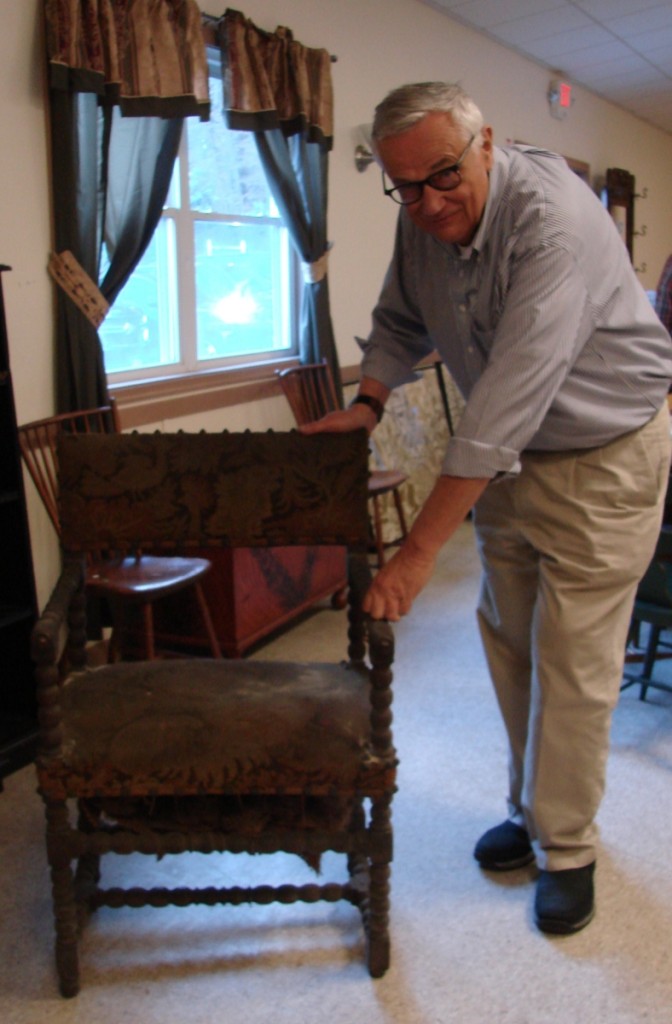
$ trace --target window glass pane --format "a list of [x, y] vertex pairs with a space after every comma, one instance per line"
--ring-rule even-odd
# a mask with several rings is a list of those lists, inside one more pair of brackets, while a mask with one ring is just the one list
[[124, 372], [177, 363], [179, 358], [176, 330], [176, 282], [174, 221], [165, 217], [160, 222], [144, 255], [109, 311], [99, 331], [105, 355], [106, 373]]
[[287, 301], [282, 299], [287, 291], [286, 253], [287, 243], [284, 231], [271, 224], [263, 224], [214, 221], [197, 221], [194, 226], [194, 240], [196, 276], [197, 333], [197, 358], [202, 361], [290, 348]]
[[106, 371], [120, 382], [263, 360], [276, 354], [293, 354], [297, 349], [295, 317], [297, 259], [269, 189], [252, 133], [229, 131], [224, 118], [219, 54], [213, 50], [210, 54], [211, 119], [207, 122], [187, 118], [161, 221], [146, 253], [114, 304], [99, 332], [105, 355]]
[[222, 108], [223, 102], [221, 78], [209, 78], [211, 97], [211, 113], [209, 122], [201, 122], [194, 118], [187, 119], [189, 162], [189, 176], [190, 206], [193, 211], [250, 216], [267, 216], [271, 211], [271, 196], [258, 155], [253, 133], [227, 130]]

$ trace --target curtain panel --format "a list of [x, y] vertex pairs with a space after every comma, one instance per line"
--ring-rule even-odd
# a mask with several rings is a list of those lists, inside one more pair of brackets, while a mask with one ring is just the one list
[[120, 106], [123, 115], [140, 116], [181, 117], [197, 115], [204, 121], [210, 116], [207, 64], [201, 26], [201, 12], [195, 0], [45, 0], [46, 39], [50, 87], [58, 90], [94, 93]]
[[[166, 197], [185, 115], [209, 116], [207, 61], [201, 26], [201, 14], [195, 0], [44, 0], [47, 52], [49, 66], [53, 196], [56, 258], [49, 262], [53, 266], [66, 255], [69, 267], [78, 263], [86, 294], [97, 294], [97, 307], [114, 299], [141, 258], [153, 234]], [[61, 412], [90, 408], [108, 402], [108, 388], [97, 321], [88, 316], [63, 279], [57, 277], [56, 358], [57, 409]], [[103, 283], [99, 282], [103, 241], [111, 263]]]
[[333, 95], [330, 54], [324, 49], [311, 49], [295, 41], [290, 30], [279, 26], [274, 33], [262, 31], [237, 10], [227, 9], [219, 25], [225, 110], [229, 127], [253, 132], [270, 188], [304, 267], [300, 335], [300, 356], [304, 364], [328, 360], [339, 396], [342, 400], [341, 377], [330, 314], [327, 269], [327, 210], [328, 152], [333, 146]]

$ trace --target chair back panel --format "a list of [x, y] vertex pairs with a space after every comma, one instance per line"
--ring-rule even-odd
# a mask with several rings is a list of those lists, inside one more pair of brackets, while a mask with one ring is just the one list
[[25, 464], [57, 533], [61, 533], [58, 502], [58, 482], [59, 476], [57, 446], [61, 433], [76, 434], [93, 434], [120, 432], [115, 404], [108, 405], [82, 411], [59, 414], [19, 426], [18, 431], [19, 446]]
[[168, 434], [62, 435], [59, 441], [61, 539], [65, 549], [72, 552], [198, 546], [263, 547], [293, 545], [341, 545], [365, 549], [368, 542], [367, 494], [368, 450], [366, 430], [346, 433], [304, 436], [297, 432]]
[[277, 372], [278, 378], [282, 389], [287, 399], [298, 426], [320, 419], [328, 413], [340, 408], [332, 376], [328, 364], [323, 362], [315, 364], [308, 364]]

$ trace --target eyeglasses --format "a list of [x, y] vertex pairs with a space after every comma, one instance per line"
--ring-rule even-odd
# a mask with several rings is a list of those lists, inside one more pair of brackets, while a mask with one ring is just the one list
[[476, 136], [472, 135], [460, 157], [454, 164], [436, 171], [423, 180], [419, 181], [407, 182], [391, 188], [385, 188], [385, 175], [383, 171], [383, 190], [385, 195], [390, 197], [394, 202], [403, 205], [410, 205], [421, 200], [426, 184], [437, 191], [446, 192], [451, 191], [458, 187], [461, 181], [460, 168]]

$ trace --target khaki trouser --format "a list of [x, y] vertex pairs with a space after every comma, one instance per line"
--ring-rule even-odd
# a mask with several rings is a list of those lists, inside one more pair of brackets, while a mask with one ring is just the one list
[[520, 476], [493, 481], [477, 504], [473, 516], [484, 573], [477, 615], [490, 671], [510, 741], [509, 806], [511, 819], [528, 828], [540, 868], [554, 870], [583, 866], [595, 860], [596, 829], [594, 821], [604, 790], [611, 715], [619, 695], [628, 628], [637, 584], [649, 564], [659, 533], [670, 465], [670, 421], [667, 404], [647, 425], [602, 447], [571, 452], [523, 454]]

